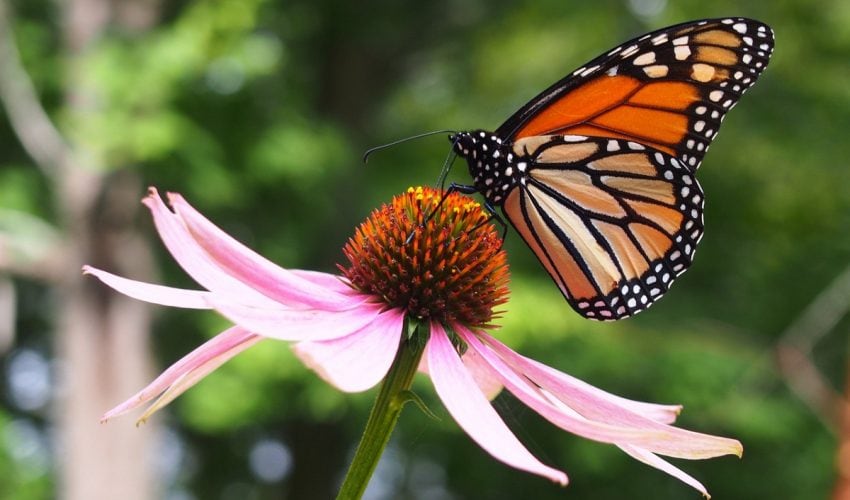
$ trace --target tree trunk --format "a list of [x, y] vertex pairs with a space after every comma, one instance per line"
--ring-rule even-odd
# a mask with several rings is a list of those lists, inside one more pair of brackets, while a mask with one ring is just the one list
[[[59, 310], [56, 334], [56, 353], [61, 362], [61, 392], [57, 404], [56, 420], [60, 443], [59, 454], [60, 476], [57, 496], [66, 500], [143, 500], [155, 497], [159, 487], [154, 478], [154, 450], [158, 435], [156, 421], [138, 429], [126, 420], [105, 425], [99, 423], [100, 416], [107, 410], [144, 386], [153, 377], [148, 345], [150, 314], [147, 305], [119, 295], [106, 292], [95, 282], [82, 276], [79, 269], [83, 263], [91, 262], [127, 275], [144, 279], [152, 274], [146, 248], [138, 237], [113, 232], [94, 216], [93, 199], [79, 200], [64, 203], [68, 233], [65, 255], [67, 273], [59, 287]], [[120, 189], [112, 182], [105, 182], [104, 191], [110, 194], [119, 191], [120, 195], [111, 197], [123, 207], [138, 206], [139, 182], [130, 182], [137, 189]], [[131, 227], [133, 222], [122, 217], [115, 221], [117, 227]], [[98, 261], [93, 258], [96, 254], [119, 257]], [[113, 214], [115, 206], [102, 206], [102, 213]], [[69, 171], [69, 175], [85, 176], [84, 171]]]
[[[146, 246], [133, 230], [143, 188], [133, 174], [106, 176], [98, 168], [97, 161], [72, 143], [59, 160], [58, 174], [54, 178], [55, 196], [66, 244], [63, 254], [63, 272], [58, 288], [59, 305], [56, 335], [56, 355], [61, 361], [61, 391], [55, 408], [59, 443], [59, 473], [57, 497], [67, 500], [143, 500], [156, 497], [159, 489], [154, 476], [154, 447], [158, 440], [157, 424], [153, 422], [138, 430], [127, 420], [106, 425], [99, 424], [100, 415], [145, 385], [153, 374], [149, 344], [150, 313], [146, 305], [113, 293], [106, 293], [101, 285], [81, 275], [81, 265], [88, 263], [125, 275], [150, 281], [152, 267]], [[110, 20], [110, 0], [68, 0], [63, 6], [64, 51], [68, 61], [66, 108], [76, 115], [97, 112], [98, 98], [82, 82], [80, 60]]]
[[847, 378], [845, 384], [845, 395], [843, 401], [839, 435], [839, 439], [836, 457], [837, 478], [833, 493], [832, 500], [850, 500], [850, 361], [848, 361], [847, 372]]

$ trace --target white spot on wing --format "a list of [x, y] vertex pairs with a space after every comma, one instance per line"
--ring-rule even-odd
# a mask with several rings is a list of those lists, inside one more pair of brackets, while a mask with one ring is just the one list
[[668, 40], [668, 35], [666, 34], [660, 34], [653, 38], [652, 41], [653, 45], [660, 45], [666, 43]]
[[668, 65], [653, 65], [651, 66], [647, 66], [643, 68], [645, 74], [651, 78], [662, 78], [668, 75], [669, 69]]
[[566, 142], [579, 142], [587, 140], [587, 136], [573, 135], [564, 135], [562, 139]]
[[638, 45], [632, 45], [623, 51], [621, 55], [622, 58], [626, 58], [637, 53], [638, 49]]
[[681, 61], [686, 59], [690, 56], [691, 52], [690, 47], [686, 45], [674, 46], [674, 55], [676, 59]]
[[599, 65], [595, 65], [582, 71], [580, 74], [583, 78], [591, 74], [601, 67]]
[[633, 62], [635, 65], [642, 66], [654, 63], [656, 60], [656, 56], [655, 52], [645, 52], [634, 59]]

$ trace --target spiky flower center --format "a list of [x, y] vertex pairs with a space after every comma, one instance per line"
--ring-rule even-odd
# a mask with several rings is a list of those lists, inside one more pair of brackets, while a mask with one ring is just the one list
[[484, 210], [473, 199], [453, 192], [441, 202], [443, 193], [437, 189], [417, 187], [393, 198], [392, 202], [377, 209], [358, 228], [343, 250], [350, 264], [338, 266], [352, 286], [360, 291], [374, 295], [390, 306], [404, 308], [414, 317], [441, 321], [447, 324], [456, 321], [469, 326], [489, 326], [495, 315], [493, 308], [507, 301], [509, 276], [505, 253], [501, 248], [501, 238]]

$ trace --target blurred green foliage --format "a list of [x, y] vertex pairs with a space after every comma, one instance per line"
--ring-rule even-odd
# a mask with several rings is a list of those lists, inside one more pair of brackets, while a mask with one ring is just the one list
[[0, 415], [0, 473], [0, 498], [13, 498], [30, 499], [45, 498], [51, 496], [51, 482], [49, 476], [45, 475], [44, 471], [47, 465], [48, 457], [35, 441], [44, 438], [35, 426], [23, 419], [13, 420], [5, 415]]
[[[680, 421], [686, 427], [739, 438], [745, 445], [744, 457], [678, 464], [704, 482], [717, 498], [824, 498], [833, 486], [835, 432], [790, 392], [776, 368], [772, 352], [778, 336], [850, 261], [850, 143], [845, 139], [850, 125], [850, 7], [838, 0], [823, 2], [819, 8], [798, 0], [772, 2], [556, 1], [521, 2], [444, 0], [439, 2], [187, 1], [163, 4], [162, 20], [148, 32], [110, 31], [88, 54], [76, 85], [99, 98], [96, 106], [74, 113], [60, 106], [65, 80], [54, 2], [18, 2], [15, 33], [25, 65], [50, 113], [71, 140], [93, 152], [102, 170], [137, 170], [149, 185], [181, 193], [228, 232], [284, 266], [334, 271], [342, 244], [368, 212], [411, 185], [434, 183], [449, 146], [439, 137], [412, 142], [376, 154], [364, 168], [359, 155], [370, 146], [431, 129], [494, 128], [526, 100], [574, 68], [631, 36], [686, 19], [743, 14], [773, 25], [778, 43], [770, 68], [727, 120], [699, 174], [707, 195], [706, 234], [693, 267], [658, 305], [633, 319], [613, 324], [590, 323], [574, 315], [515, 232], [507, 240], [513, 275], [512, 297], [497, 334], [515, 349], [615, 393], [631, 398], [686, 405]], [[265, 342], [236, 358], [178, 400], [164, 417], [185, 444], [193, 463], [168, 486], [198, 498], [277, 498], [306, 491], [293, 486], [306, 479], [337, 482], [365, 421], [372, 394], [342, 395], [299, 364], [285, 345]], [[442, 408], [426, 380], [420, 380], [419, 392], [442, 419], [434, 422], [415, 410], [405, 412], [390, 451], [402, 472], [385, 469], [386, 498], [695, 498], [697, 494], [677, 481], [632, 460], [614, 448], [584, 441], [555, 429], [506, 394], [495, 400], [498, 409], [536, 455], [568, 472], [572, 484], [565, 490], [496, 462], [465, 437]], [[0, 120], [0, 208], [47, 221], [55, 220], [49, 189], [18, 144], [7, 122]], [[161, 310], [155, 332], [158, 359], [165, 366], [227, 325], [209, 313]], [[290, 448], [296, 468], [282, 481], [265, 484], [247, 466], [247, 444], [264, 437], [279, 439]], [[0, 442], [0, 498], [40, 498], [50, 479], [22, 479], [10, 443]], [[845, 318], [815, 352], [815, 361], [837, 389], [843, 387], [849, 321]], [[160, 248], [163, 282], [186, 287], [190, 282]], [[0, 431], [14, 418], [31, 418], [5, 400]], [[459, 163], [450, 177], [463, 183], [468, 175]], [[49, 296], [31, 294], [47, 309]]]

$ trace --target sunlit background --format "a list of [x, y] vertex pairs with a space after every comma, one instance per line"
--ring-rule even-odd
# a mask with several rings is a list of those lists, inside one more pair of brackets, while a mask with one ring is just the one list
[[[134, 278], [194, 288], [165, 252], [139, 202], [148, 185], [181, 193], [224, 229], [283, 266], [333, 272], [352, 229], [374, 208], [411, 185], [434, 183], [450, 145], [440, 135], [377, 152], [365, 167], [359, 157], [367, 147], [430, 130], [494, 128], [529, 98], [576, 67], [634, 35], [690, 19], [742, 15], [765, 21], [776, 29], [776, 52], [768, 70], [729, 117], [700, 170], [706, 201], [706, 233], [692, 268], [655, 307], [633, 319], [605, 325], [583, 320], [570, 309], [519, 237], [511, 231], [506, 244], [512, 267], [512, 298], [497, 335], [513, 348], [621, 396], [684, 405], [683, 426], [742, 440], [744, 457], [677, 463], [721, 498], [850, 498], [850, 414], [845, 410], [850, 289], [850, 2], [775, 1], [553, 0], [520, 2], [476, 0], [398, 1], [293, 0], [289, 1], [22, 0], [0, 3], [0, 388], [0, 498], [235, 500], [332, 498], [363, 427], [373, 393], [341, 395], [301, 365], [283, 343], [264, 342], [237, 357], [140, 428], [131, 416], [100, 425], [98, 416], [140, 388], [165, 367], [227, 325], [213, 313], [151, 307], [122, 298], [79, 272], [85, 262]], [[614, 447], [593, 443], [562, 432], [504, 393], [494, 402], [500, 413], [531, 451], [572, 478], [566, 489], [498, 463], [463, 435], [423, 378], [415, 387], [440, 420], [408, 407], [367, 493], [369, 499], [699, 498], [692, 489], [627, 457]], [[468, 182], [464, 165], [457, 164], [450, 178]]]

